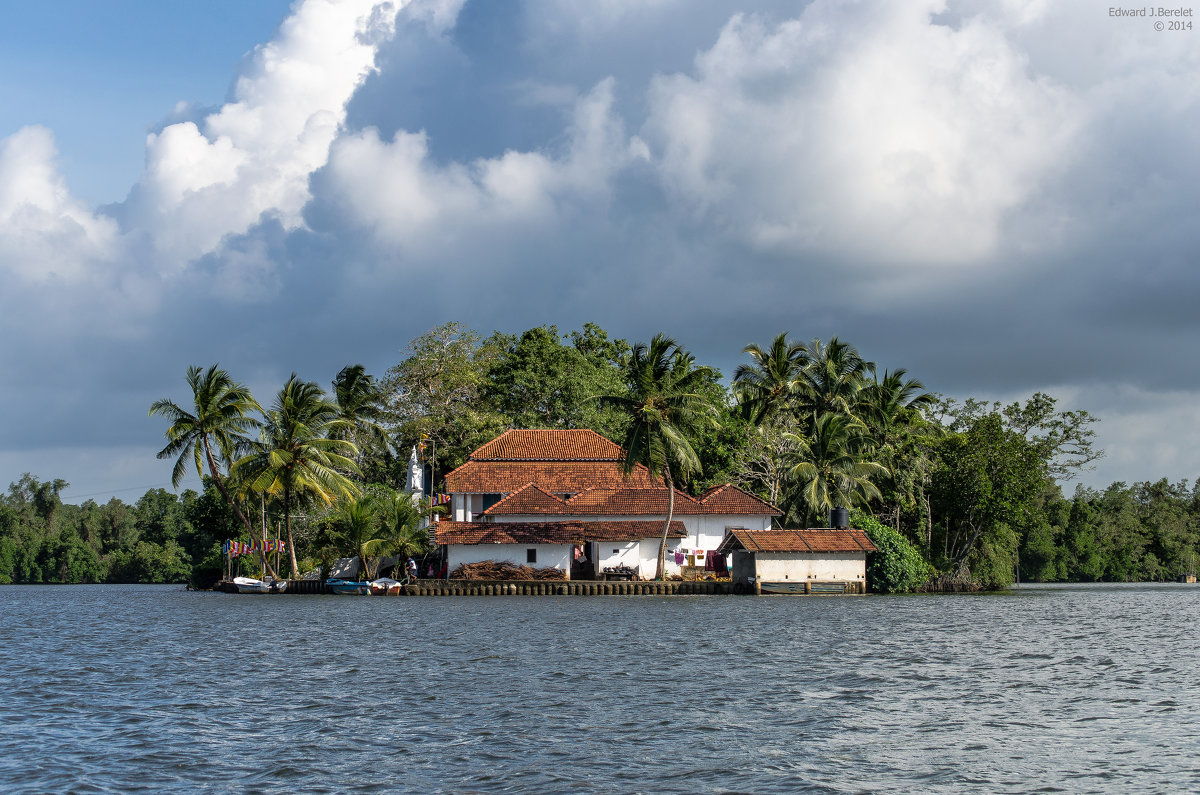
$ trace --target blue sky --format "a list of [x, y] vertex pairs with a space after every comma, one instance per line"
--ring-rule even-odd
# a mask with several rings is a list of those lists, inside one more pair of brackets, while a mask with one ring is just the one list
[[1001, 0], [794, 3], [771, 0], [517, 0], [504, 4], [465, 0], [158, 3], [131, 1], [8, 5], [0, 45], [0, 413], [0, 479], [61, 477], [72, 483], [66, 499], [133, 497], [169, 480], [169, 465], [154, 459], [163, 428], [144, 411], [158, 397], [181, 399], [185, 367], [220, 362], [265, 399], [293, 372], [323, 383], [351, 361], [382, 373], [420, 332], [455, 319], [486, 333], [554, 323], [566, 331], [591, 321], [632, 340], [665, 330], [728, 374], [745, 344], [787, 330], [800, 340], [840, 335], [885, 367], [905, 367], [935, 391], [1009, 401], [1043, 390], [1101, 417], [1100, 443], [1109, 453], [1085, 483], [1200, 476], [1200, 371], [1190, 365], [1200, 339], [1197, 224], [1200, 32], [1156, 33], [1147, 21], [1113, 19], [1092, 3]]

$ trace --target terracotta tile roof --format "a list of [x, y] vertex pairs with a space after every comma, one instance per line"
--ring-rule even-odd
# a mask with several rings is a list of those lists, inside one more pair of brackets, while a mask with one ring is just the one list
[[623, 456], [622, 448], [594, 431], [587, 429], [556, 430], [552, 429], [512, 429], [480, 447], [469, 456], [469, 460], [528, 461], [621, 461]]
[[547, 493], [577, 493], [593, 487], [613, 487], [623, 484], [642, 486], [652, 485], [656, 482], [644, 467], [636, 468], [627, 480], [623, 475], [621, 463], [614, 461], [575, 462], [565, 461], [480, 461], [470, 460], [445, 476], [446, 491], [453, 493], [512, 493], [531, 483]]
[[505, 497], [485, 511], [480, 515], [525, 515], [540, 514], [561, 515], [565, 513], [565, 501], [561, 498], [551, 494], [530, 483]]
[[[588, 541], [605, 541], [636, 540], [661, 537], [663, 526], [662, 521], [582, 521], [507, 523], [442, 521], [435, 525], [435, 543], [472, 545], [489, 544], [561, 544]], [[682, 522], [673, 521], [667, 537], [682, 538], [687, 534]]]
[[863, 531], [855, 528], [811, 528], [803, 529], [756, 531], [734, 529], [729, 532], [718, 548], [719, 553], [741, 549], [752, 552], [797, 552], [804, 553], [827, 552], [869, 552], [877, 550]]
[[761, 514], [769, 514], [775, 516], [781, 516], [782, 512], [771, 504], [731, 484], [727, 483], [712, 488], [703, 493], [699, 498], [699, 502], [704, 506], [706, 513], [754, 515]]
[[[668, 507], [668, 494], [665, 487], [618, 486], [618, 487], [592, 488], [582, 491], [566, 501], [565, 512], [570, 514], [623, 515], [666, 515]], [[687, 515], [704, 513], [699, 501], [676, 489], [674, 505], [674, 514]]]

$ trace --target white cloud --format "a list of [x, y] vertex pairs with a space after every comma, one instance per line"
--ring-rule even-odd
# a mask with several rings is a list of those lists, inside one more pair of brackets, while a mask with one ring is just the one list
[[1027, 74], [1024, 60], [998, 29], [972, 19], [955, 29], [929, 22], [939, 2], [916, 3], [813, 3], [800, 18], [771, 27], [752, 17], [734, 17], [714, 46], [697, 57], [694, 75], [661, 76], [651, 91], [652, 114], [644, 133], [662, 162], [663, 180], [682, 206], [764, 251], [836, 252], [839, 258], [866, 264], [972, 266], [995, 252], [1005, 213], [1025, 201], [1060, 161], [1078, 121], [1069, 95]]
[[60, 284], [76, 282], [94, 276], [93, 270], [112, 257], [119, 238], [116, 224], [109, 219], [96, 215], [80, 202], [72, 198], [65, 181], [56, 168], [57, 154], [52, 133], [43, 127], [29, 126], [0, 141], [0, 270], [26, 283], [56, 282]]
[[309, 199], [308, 177], [325, 162], [345, 115], [345, 106], [364, 78], [373, 70], [376, 46], [392, 34], [397, 4], [369, 0], [303, 0], [282, 25], [276, 39], [257, 49], [233, 90], [234, 99], [197, 125], [187, 122], [172, 125], [147, 139], [147, 170], [135, 195], [135, 222], [147, 230], [159, 254], [179, 266], [216, 248], [224, 236], [241, 234], [265, 217], [277, 218], [288, 230], [302, 225], [301, 211]]
[[561, 156], [540, 152], [509, 151], [497, 158], [481, 158], [469, 163], [435, 164], [430, 158], [426, 134], [400, 131], [389, 141], [382, 140], [374, 128], [340, 138], [333, 146], [327, 171], [319, 180], [326, 200], [342, 214], [343, 221], [353, 227], [371, 229], [383, 245], [400, 244], [406, 251], [430, 255], [466, 236], [478, 238], [482, 229], [505, 226], [527, 228], [552, 225], [575, 206], [607, 201], [611, 177], [636, 155], [637, 144], [626, 139], [621, 122], [612, 115], [613, 81], [604, 81], [576, 103], [567, 133], [568, 146]]

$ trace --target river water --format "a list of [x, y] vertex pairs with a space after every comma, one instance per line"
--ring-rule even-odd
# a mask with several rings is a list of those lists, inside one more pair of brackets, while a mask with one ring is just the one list
[[1200, 789], [1200, 665], [1196, 664], [1200, 586], [1024, 586], [1006, 594], [842, 597], [506, 597], [388, 598], [226, 595], [159, 586], [0, 587], [0, 788], [7, 792], [251, 791], [582, 792], [1174, 792]]

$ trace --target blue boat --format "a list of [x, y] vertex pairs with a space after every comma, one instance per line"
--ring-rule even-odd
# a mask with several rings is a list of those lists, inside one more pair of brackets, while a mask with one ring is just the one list
[[339, 579], [331, 579], [326, 581], [326, 585], [330, 593], [338, 595], [370, 595], [370, 584], [367, 582], [362, 582]]

